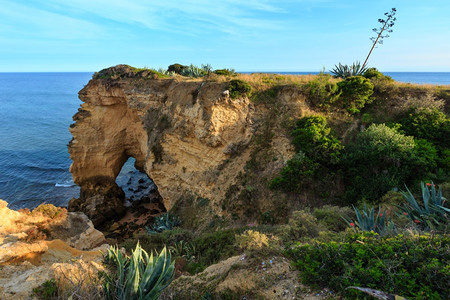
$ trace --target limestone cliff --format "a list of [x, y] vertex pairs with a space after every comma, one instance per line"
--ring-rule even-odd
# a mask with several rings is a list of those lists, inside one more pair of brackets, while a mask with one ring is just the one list
[[[69, 209], [83, 211], [98, 225], [109, 219], [117, 218], [123, 214], [123, 193], [114, 181], [129, 156], [136, 159], [136, 168], [147, 173], [157, 186], [167, 210], [178, 204], [184, 207], [188, 206], [195, 210], [195, 199], [207, 199], [209, 210], [217, 216], [222, 216], [226, 200], [234, 190], [242, 188], [238, 182], [245, 172], [244, 167], [251, 158], [255, 147], [248, 145], [271, 123], [279, 119], [282, 111], [284, 116], [302, 113], [301, 107], [304, 100], [295, 90], [286, 89], [278, 98], [276, 108], [265, 105], [256, 105], [245, 96], [232, 99], [229, 95], [229, 82], [217, 80], [193, 80], [170, 78], [157, 79], [133, 72], [130, 67], [121, 65], [104, 70], [95, 76], [79, 93], [79, 98], [84, 102], [74, 118], [75, 122], [70, 128], [73, 138], [68, 147], [73, 163], [70, 169], [75, 183], [81, 186], [81, 197], [70, 202]], [[276, 130], [268, 141], [273, 149], [269, 162], [273, 161], [267, 170], [277, 170], [292, 154], [290, 143], [281, 130]]]

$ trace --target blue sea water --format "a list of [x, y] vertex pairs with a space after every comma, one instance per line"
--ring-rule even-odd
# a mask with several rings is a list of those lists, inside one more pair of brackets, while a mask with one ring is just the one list
[[[69, 168], [71, 162], [67, 149], [67, 145], [71, 138], [68, 128], [81, 102], [78, 98], [78, 91], [91, 79], [92, 73], [0, 73], [0, 199], [6, 200], [12, 209], [25, 208], [33, 208], [42, 203], [50, 203], [65, 207], [70, 199], [79, 195], [79, 188], [73, 183]], [[450, 84], [450, 72], [441, 73], [387, 72], [386, 74], [399, 81], [417, 83], [427, 83], [443, 85]], [[130, 161], [122, 170], [127, 173], [135, 172]], [[314, 74], [318, 72], [286, 72], [283, 74]], [[118, 178], [118, 181], [126, 182], [130, 179]]]

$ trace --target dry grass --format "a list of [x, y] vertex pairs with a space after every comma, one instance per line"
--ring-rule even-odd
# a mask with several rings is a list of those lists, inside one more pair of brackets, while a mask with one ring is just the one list
[[58, 299], [80, 299], [87, 300], [102, 299], [102, 288], [103, 280], [101, 276], [99, 276], [99, 272], [105, 272], [104, 268], [101, 264], [94, 262], [86, 262], [82, 260], [79, 260], [72, 264], [58, 264], [54, 269], [54, 273], [58, 289]]

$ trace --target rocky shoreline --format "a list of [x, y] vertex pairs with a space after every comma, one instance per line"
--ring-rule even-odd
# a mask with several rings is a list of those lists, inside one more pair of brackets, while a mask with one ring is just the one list
[[17, 211], [10, 210], [5, 201], [0, 200], [0, 264], [0, 299], [29, 299], [34, 289], [38, 287], [44, 282], [52, 278], [67, 277], [71, 274], [80, 273], [93, 269], [102, 269], [100, 262], [102, 258], [100, 250], [105, 251], [108, 247], [104, 234], [95, 229], [91, 221], [82, 212], [69, 212], [65, 209], [46, 204], [41, 205], [32, 211], [26, 209]]

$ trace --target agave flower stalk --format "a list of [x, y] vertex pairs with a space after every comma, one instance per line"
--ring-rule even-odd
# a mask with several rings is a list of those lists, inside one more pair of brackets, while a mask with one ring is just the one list
[[396, 8], [392, 8], [390, 12], [386, 12], [385, 15], [387, 18], [386, 20], [382, 19], [378, 19], [378, 22], [383, 25], [380, 29], [374, 28], [373, 30], [376, 34], [377, 32], [377, 36], [371, 38], [373, 44], [362, 66], [363, 70], [366, 66], [368, 60], [373, 50], [377, 44], [383, 44], [383, 39], [389, 37], [389, 34], [383, 35], [384, 32], [392, 33], [393, 31], [391, 28], [393, 27], [396, 20], [395, 16], [396, 12]]

